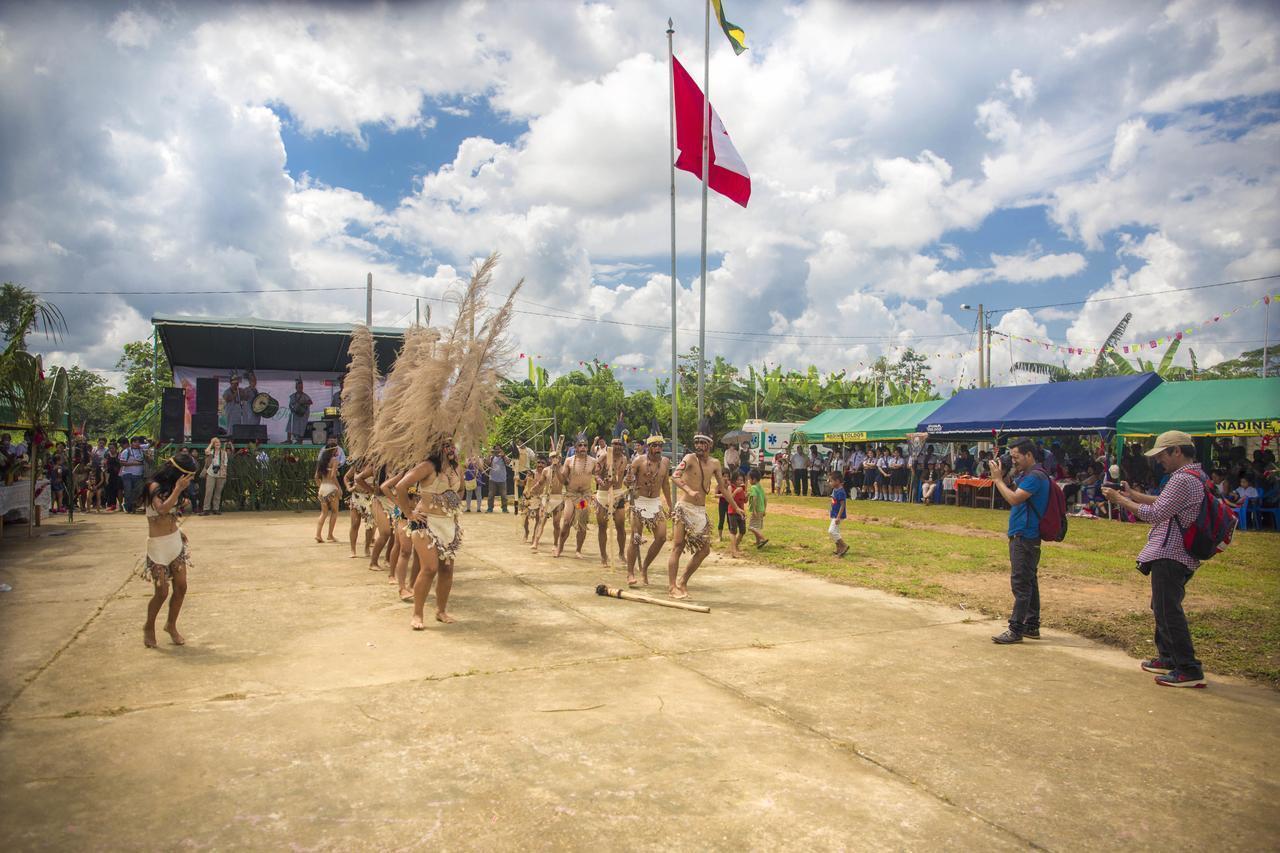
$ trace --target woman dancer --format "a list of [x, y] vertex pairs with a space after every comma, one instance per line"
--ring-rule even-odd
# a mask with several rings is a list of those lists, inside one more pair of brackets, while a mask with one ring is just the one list
[[325, 521], [328, 520], [328, 542], [338, 542], [334, 536], [334, 529], [339, 512], [339, 504], [341, 491], [338, 481], [338, 460], [336, 448], [327, 448], [320, 454], [315, 473], [321, 513], [317, 524], [315, 539], [318, 543], [326, 541], [321, 536]]
[[149, 536], [141, 575], [154, 581], [154, 593], [147, 606], [147, 618], [144, 628], [144, 645], [149, 648], [157, 647], [155, 621], [162, 606], [169, 595], [171, 582], [173, 588], [164, 629], [176, 646], [186, 642], [177, 629], [176, 624], [187, 589], [187, 571], [191, 566], [188, 538], [180, 529], [176, 507], [197, 471], [197, 462], [184, 450], [162, 465], [145, 487], [146, 514]]
[[[462, 543], [462, 532], [458, 522], [458, 509], [461, 503], [462, 475], [458, 465], [453, 440], [445, 439], [437, 452], [408, 472], [395, 486], [396, 502], [409, 520], [408, 528], [413, 548], [419, 559], [420, 570], [413, 588], [414, 611], [411, 626], [413, 630], [424, 630], [423, 612], [426, 598], [434, 581], [438, 580], [436, 587], [436, 621], [448, 624], [456, 620], [446, 612], [453, 581], [454, 558]], [[419, 486], [419, 499], [415, 505], [409, 502], [409, 488], [415, 485]]]

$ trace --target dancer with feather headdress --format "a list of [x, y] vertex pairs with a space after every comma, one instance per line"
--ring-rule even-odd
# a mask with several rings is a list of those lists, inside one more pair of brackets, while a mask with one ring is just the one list
[[[377, 450], [388, 463], [412, 466], [394, 486], [395, 501], [408, 521], [409, 538], [421, 565], [414, 587], [414, 612], [410, 627], [422, 631], [425, 600], [433, 582], [436, 587], [436, 617], [440, 623], [454, 622], [447, 609], [453, 581], [454, 562], [463, 540], [458, 514], [464, 482], [457, 455], [457, 446], [480, 447], [503, 400], [499, 389], [500, 369], [512, 353], [505, 336], [511, 318], [514, 298], [524, 281], [518, 282], [500, 309], [480, 322], [485, 306], [485, 295], [497, 263], [496, 253], [475, 268], [450, 333], [436, 342], [429, 356], [416, 360], [411, 381], [403, 396], [398, 394], [390, 423], [395, 429]], [[412, 502], [409, 491], [417, 486], [418, 498]]]
[[373, 490], [367, 478], [373, 473], [368, 461], [376, 410], [376, 391], [379, 381], [373, 336], [368, 326], [358, 325], [354, 328], [348, 349], [349, 365], [341, 386], [341, 420], [349, 461], [349, 467], [344, 479], [348, 492], [348, 503], [351, 510], [351, 527], [350, 532], [351, 558], [356, 559], [360, 527], [365, 526], [365, 554], [369, 552], [373, 526], [370, 508], [370, 501]]

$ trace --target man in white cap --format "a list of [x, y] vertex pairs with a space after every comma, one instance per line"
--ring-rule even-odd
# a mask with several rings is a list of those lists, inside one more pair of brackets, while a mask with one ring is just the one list
[[1187, 551], [1182, 534], [1195, 523], [1206, 495], [1206, 476], [1197, 461], [1193, 439], [1182, 431], [1167, 431], [1158, 436], [1152, 449], [1144, 453], [1153, 464], [1161, 467], [1171, 476], [1158, 496], [1146, 495], [1124, 481], [1121, 490], [1105, 487], [1101, 490], [1106, 499], [1125, 508], [1142, 520], [1151, 524], [1146, 544], [1137, 557], [1138, 569], [1151, 578], [1151, 606], [1155, 623], [1156, 658], [1141, 662], [1142, 669], [1156, 674], [1155, 682], [1162, 686], [1202, 688], [1206, 686], [1201, 662], [1196, 658], [1191, 635], [1182, 604], [1186, 585], [1201, 563]]
[[[681, 599], [688, 598], [687, 583], [711, 549], [710, 525], [706, 510], [706, 499], [713, 480], [724, 499], [734, 505], [737, 512], [745, 516], [745, 508], [737, 503], [719, 461], [710, 455], [712, 440], [708, 434], [700, 433], [694, 436], [694, 452], [685, 455], [672, 478], [676, 485], [678, 496], [673, 512], [674, 522], [673, 549], [668, 561], [669, 593], [672, 598]], [[679, 561], [682, 550], [691, 552], [691, 559], [682, 576], [679, 575]]]

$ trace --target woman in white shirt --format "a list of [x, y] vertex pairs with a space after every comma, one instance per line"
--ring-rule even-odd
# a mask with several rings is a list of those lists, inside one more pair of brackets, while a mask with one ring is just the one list
[[221, 514], [220, 509], [221, 496], [227, 480], [228, 462], [228, 454], [222, 448], [219, 437], [213, 437], [205, 451], [205, 465], [203, 470], [204, 484], [204, 493], [201, 515]]

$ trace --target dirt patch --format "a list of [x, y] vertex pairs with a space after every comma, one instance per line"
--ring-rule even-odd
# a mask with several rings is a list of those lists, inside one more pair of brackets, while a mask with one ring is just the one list
[[[969, 537], [997, 539], [1004, 538], [1004, 535], [997, 532], [962, 525], [912, 521], [895, 517], [888, 517], [860, 512], [856, 509], [849, 509], [848, 514], [849, 519], [868, 524], [877, 524], [889, 527], [934, 531]], [[804, 507], [789, 505], [776, 505], [768, 509], [769, 514], [773, 514], [804, 518], [823, 519], [828, 518], [828, 511], [825, 506], [813, 507]]]
[[[1149, 613], [1149, 592], [1132, 586], [1084, 580], [1041, 573], [1039, 579], [1043, 612], [1051, 613], [1055, 610], [1090, 617], [1116, 617]], [[927, 578], [928, 582], [937, 584], [963, 596], [971, 596], [979, 601], [1011, 603], [1012, 599], [1008, 576], [991, 573], [977, 574], [945, 574]], [[1225, 603], [1212, 596], [1196, 595], [1189, 590], [1186, 604], [1198, 610], [1217, 608]]]

